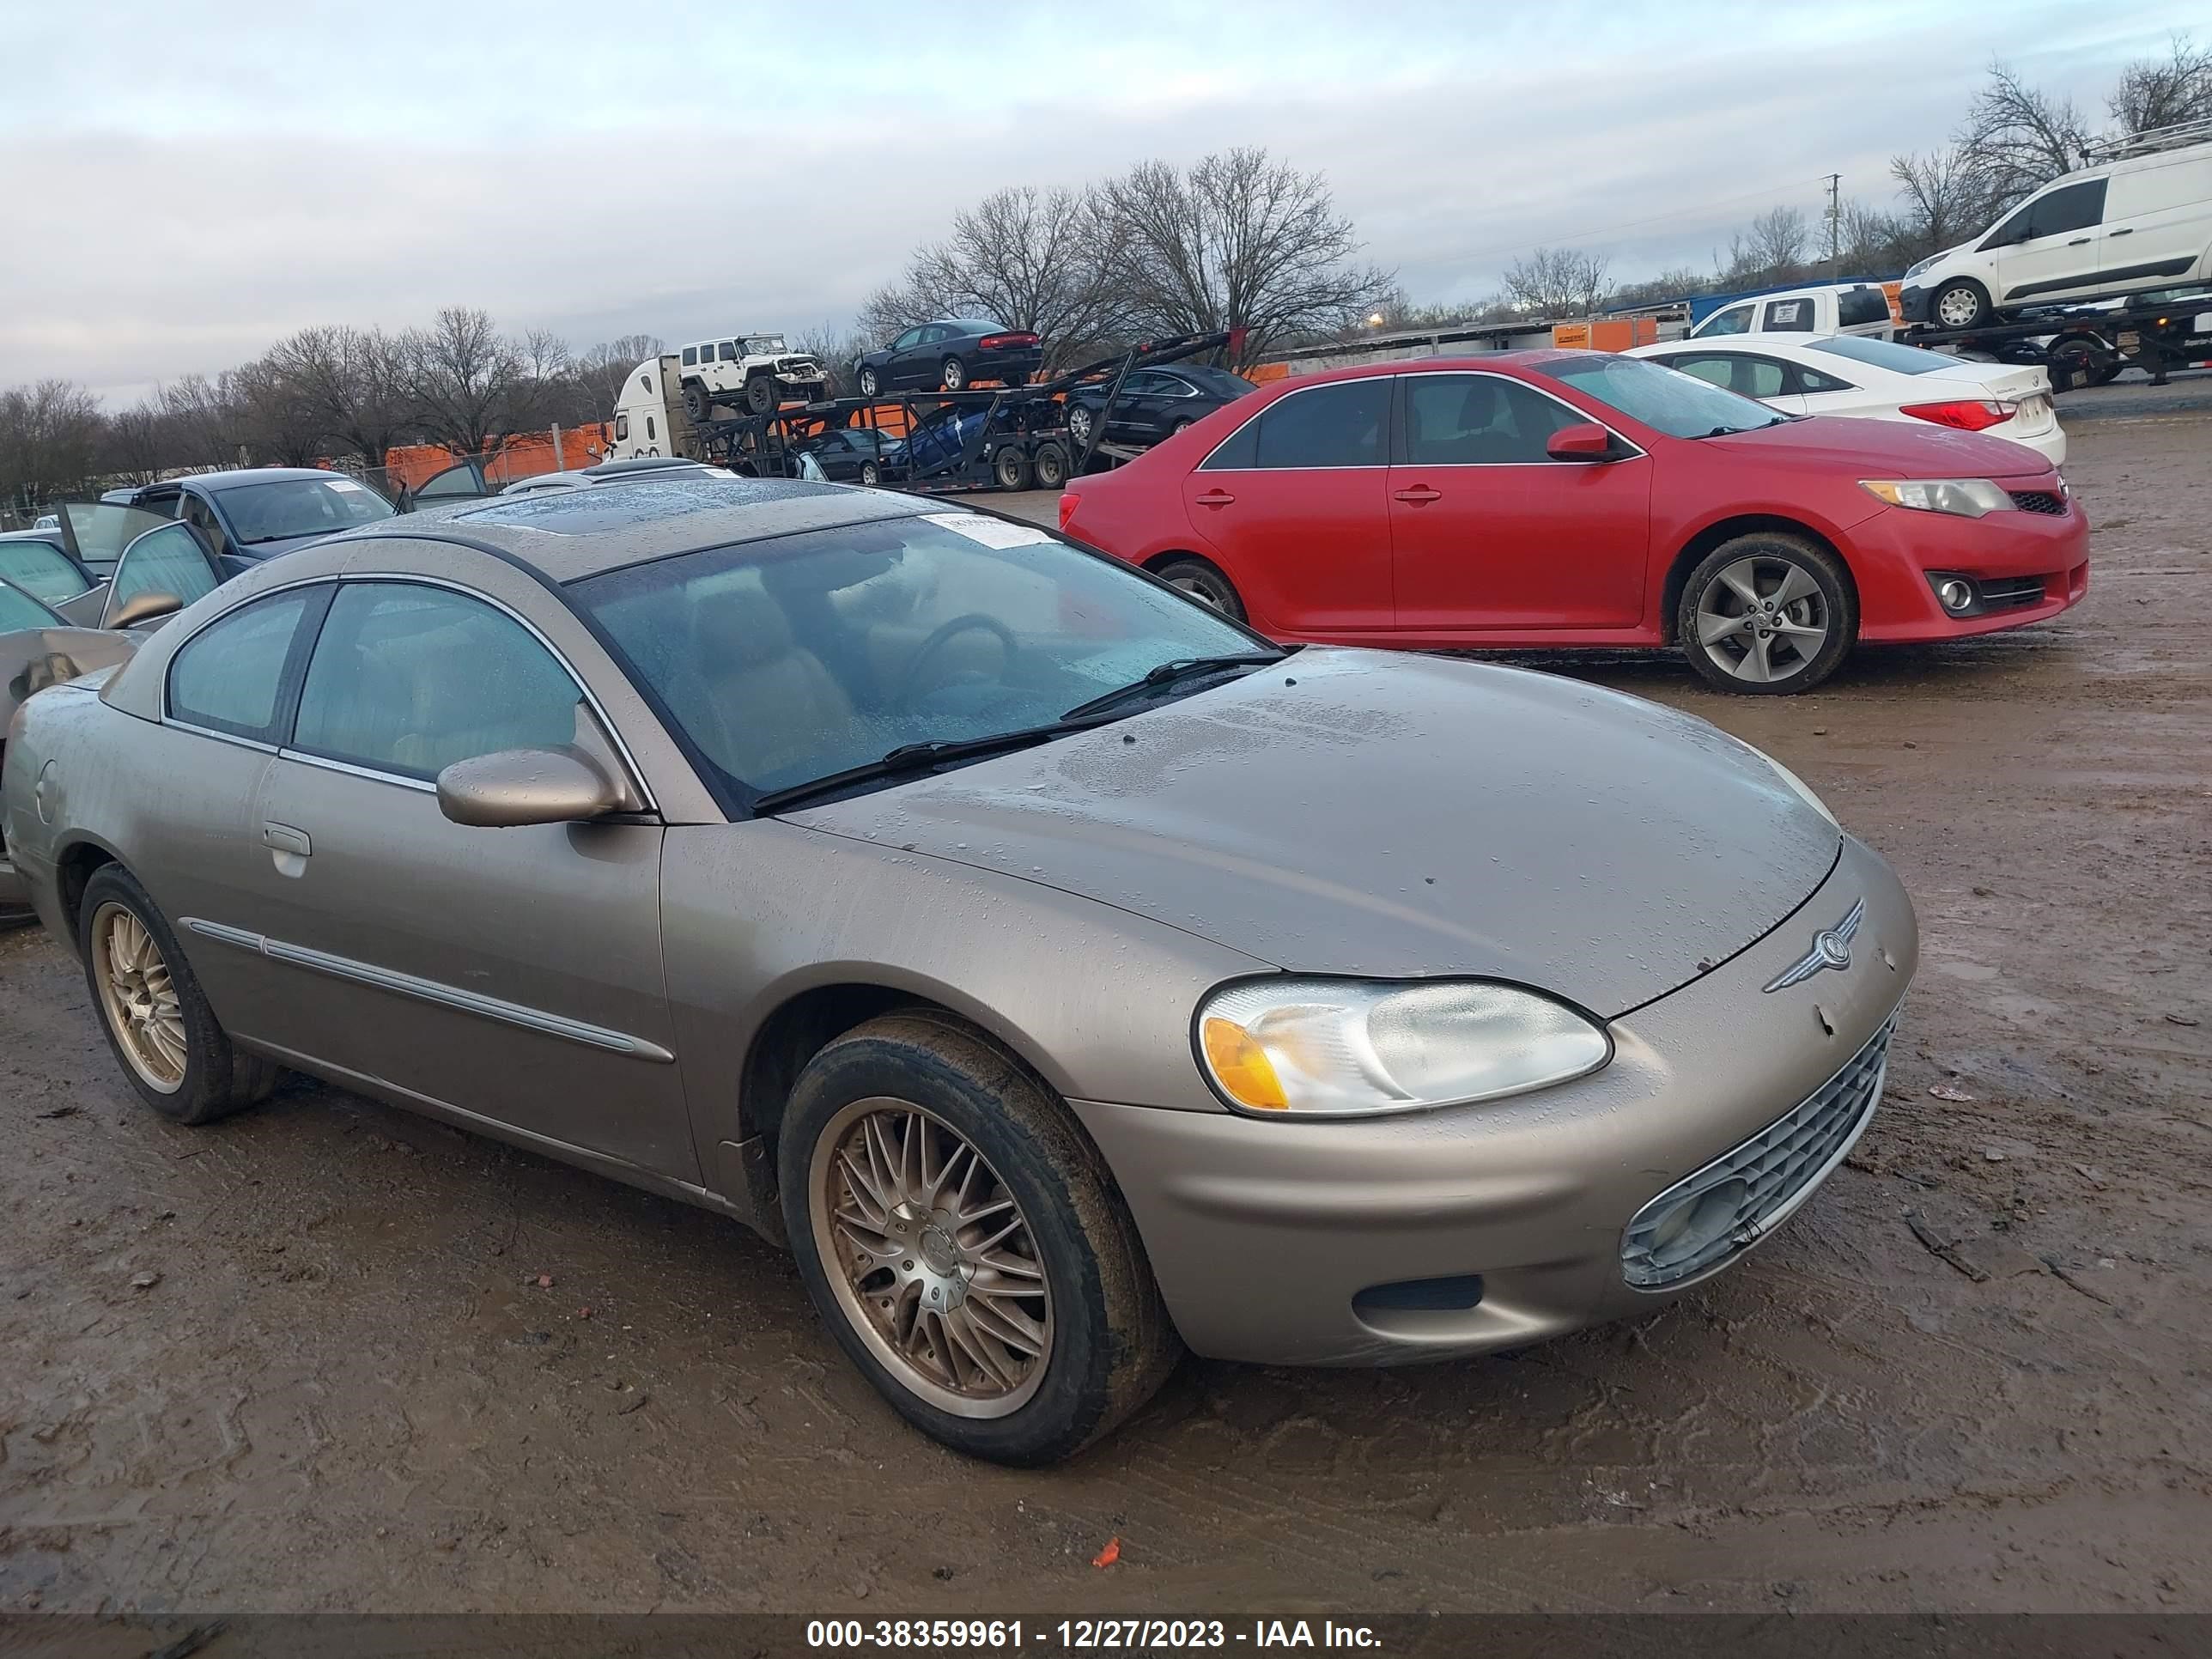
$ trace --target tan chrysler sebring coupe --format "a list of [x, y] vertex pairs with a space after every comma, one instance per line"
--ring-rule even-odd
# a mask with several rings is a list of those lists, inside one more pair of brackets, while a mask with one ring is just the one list
[[786, 1243], [834, 1336], [899, 1413], [951, 1446], [1012, 1463], [1063, 1457], [1144, 1401], [1182, 1352], [1274, 1364], [1374, 1364], [1464, 1357], [1638, 1313], [1735, 1261], [1808, 1198], [1867, 1126], [1917, 948], [1912, 908], [1891, 872], [1780, 765], [1698, 720], [1569, 679], [1429, 656], [1314, 647], [1290, 653], [1146, 575], [1030, 526], [899, 495], [805, 483], [666, 480], [496, 503], [434, 522], [396, 518], [265, 563], [189, 605], [118, 669], [29, 697], [4, 747], [7, 847], [46, 927], [76, 946], [124, 1075], [157, 1111], [196, 1125], [257, 1100], [290, 1067], [726, 1213]]

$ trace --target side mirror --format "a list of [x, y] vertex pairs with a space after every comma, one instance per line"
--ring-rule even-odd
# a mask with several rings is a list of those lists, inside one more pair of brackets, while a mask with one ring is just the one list
[[1580, 422], [1565, 427], [1553, 434], [1547, 443], [1547, 454], [1554, 459], [1567, 461], [1602, 461], [1610, 459], [1613, 453], [1612, 434], [1605, 427], [1595, 422]]
[[441, 811], [452, 822], [475, 827], [520, 827], [586, 821], [626, 807], [628, 791], [599, 763], [577, 748], [505, 750], [455, 763], [440, 772], [435, 784]]
[[176, 594], [161, 591], [143, 591], [130, 597], [103, 614], [100, 627], [111, 630], [129, 629], [151, 620], [174, 613], [184, 608], [184, 601]]

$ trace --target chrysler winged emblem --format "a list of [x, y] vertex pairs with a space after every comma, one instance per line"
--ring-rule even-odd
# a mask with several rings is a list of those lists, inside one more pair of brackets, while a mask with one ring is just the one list
[[1765, 993], [1772, 993], [1802, 982], [1824, 969], [1846, 969], [1851, 962], [1850, 945], [1863, 921], [1865, 902], [1863, 897], [1832, 927], [1816, 934], [1809, 951], [1762, 988]]

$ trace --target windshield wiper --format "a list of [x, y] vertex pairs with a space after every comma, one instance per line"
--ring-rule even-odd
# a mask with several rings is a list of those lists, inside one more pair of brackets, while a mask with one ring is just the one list
[[1267, 653], [1252, 653], [1173, 659], [1156, 665], [1138, 679], [1108, 691], [1064, 712], [1063, 720], [1077, 720], [1103, 712], [1121, 702], [1185, 679], [1234, 668], [1267, 665], [1284, 659], [1287, 651]]
[[1102, 720], [1065, 718], [1047, 724], [965, 739], [933, 740], [902, 744], [874, 761], [760, 795], [751, 804], [755, 812], [769, 812], [858, 785], [930, 770], [940, 764], [1013, 750], [1104, 724]]

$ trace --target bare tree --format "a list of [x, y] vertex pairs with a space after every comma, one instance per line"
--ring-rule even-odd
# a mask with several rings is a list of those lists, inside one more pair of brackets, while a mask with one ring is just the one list
[[244, 422], [232, 397], [221, 382], [193, 372], [158, 388], [155, 395], [173, 432], [179, 459], [185, 464], [210, 467], [235, 466], [244, 459]]
[[2108, 99], [2108, 112], [2123, 132], [2136, 132], [2212, 117], [2212, 47], [2197, 48], [2191, 35], [2182, 31], [2172, 35], [2166, 60], [2142, 60], [2126, 66], [2119, 84]]
[[1048, 356], [1084, 350], [1115, 332], [1121, 307], [1115, 276], [1119, 264], [1116, 222], [1095, 188], [1042, 190], [1024, 186], [997, 191], [955, 217], [949, 239], [919, 250], [899, 280], [878, 291], [862, 309], [863, 330], [882, 340], [915, 322], [950, 315], [985, 317], [1011, 328], [1033, 330], [1044, 337]]
[[429, 329], [410, 330], [402, 338], [407, 383], [417, 419], [429, 436], [459, 454], [481, 454], [521, 426], [515, 415], [530, 375], [530, 362], [523, 349], [497, 331], [489, 313], [480, 309], [451, 306], [441, 310]]
[[629, 375], [641, 363], [662, 356], [665, 349], [661, 337], [646, 334], [632, 334], [593, 345], [576, 360], [575, 373], [593, 408], [595, 419], [611, 420]]
[[1574, 317], [1589, 315], [1598, 308], [1607, 296], [1610, 256], [1586, 254], [1575, 249], [1540, 247], [1507, 268], [1501, 276], [1510, 304], [1516, 312], [1530, 316]]
[[858, 356], [879, 343], [875, 336], [849, 330], [841, 331], [825, 323], [799, 332], [788, 340], [793, 349], [811, 355], [829, 371], [832, 396], [856, 396], [855, 367]]
[[1976, 94], [1954, 141], [1976, 173], [1987, 182], [1990, 208], [1999, 212], [2045, 183], [2085, 164], [2091, 135], [2071, 100], [2056, 97], [2026, 84], [2010, 67], [1997, 61], [1990, 67], [1990, 80]]
[[1339, 217], [1323, 176], [1299, 171], [1255, 147], [1208, 155], [1185, 172], [1161, 161], [1144, 163], [1102, 188], [1100, 195], [1121, 253], [1124, 300], [1131, 325], [1145, 333], [1176, 334], [1245, 327], [1242, 363], [1255, 362], [1274, 342], [1304, 334], [1328, 335], [1367, 311], [1393, 289], [1394, 273], [1352, 262], [1360, 247], [1351, 221]]
[[64, 379], [49, 379], [0, 392], [0, 497], [12, 500], [24, 509], [84, 484], [93, 475], [105, 434], [105, 420], [95, 396], [86, 388]]
[[173, 461], [175, 442], [171, 424], [157, 397], [150, 396], [108, 416], [105, 468], [134, 484], [153, 483]]
[[359, 455], [363, 465], [373, 468], [386, 465], [387, 451], [412, 428], [406, 357], [399, 341], [379, 330], [338, 325], [305, 329], [280, 343], [269, 354], [296, 382], [326, 438]]

